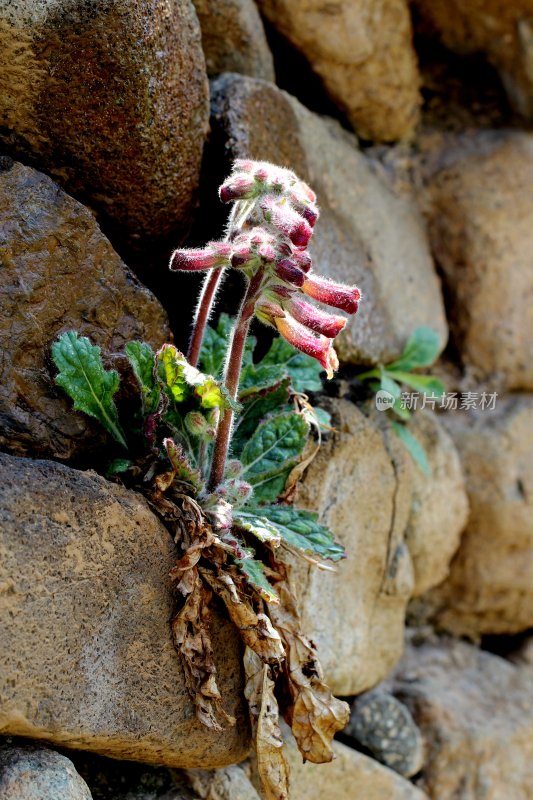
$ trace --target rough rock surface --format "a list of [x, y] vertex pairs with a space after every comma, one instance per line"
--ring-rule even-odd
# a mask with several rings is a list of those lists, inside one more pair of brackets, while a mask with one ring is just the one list
[[460, 54], [484, 52], [491, 63], [497, 68], [511, 103], [516, 110], [529, 118], [533, 118], [533, 24], [531, 0], [470, 0], [466, 2], [459, 0], [414, 0], [414, 5], [424, 21], [433, 32], [437, 32], [446, 46]]
[[177, 228], [188, 213], [197, 186], [204, 139], [208, 122], [208, 90], [199, 24], [191, 0], [119, 0], [110, 4], [107, 0], [68, 0], [41, 0], [38, 4], [12, 0], [0, 8], [0, 139], [9, 150], [54, 175], [65, 189], [89, 203], [133, 242], [140, 236], [160, 236]]
[[154, 296], [135, 279], [103, 235], [89, 211], [62, 191], [50, 178], [30, 168], [5, 160], [0, 175], [0, 348], [3, 354], [0, 366], [0, 446], [13, 452], [67, 458], [89, 446], [99, 434], [98, 426], [83, 415], [73, 413], [69, 401], [53, 384], [54, 368], [50, 361], [50, 347], [57, 335], [65, 330], [76, 330], [109, 352], [118, 351], [128, 339], [142, 338], [159, 347], [169, 336], [166, 314]]
[[379, 761], [400, 774], [409, 777], [419, 772], [423, 762], [422, 741], [420, 732], [407, 707], [392, 695], [380, 689], [376, 689], [357, 697], [352, 706], [349, 723], [342, 733], [353, 738]]
[[275, 78], [273, 59], [266, 38], [261, 18], [254, 0], [193, 0], [202, 31], [202, 42], [208, 76], [214, 76], [224, 72], [235, 72], [274, 82]]
[[439, 627], [459, 635], [478, 636], [485, 633], [513, 633], [533, 627], [533, 589], [531, 579], [533, 570], [533, 398], [526, 396], [518, 396], [505, 401], [500, 398], [495, 411], [454, 415], [445, 421], [461, 455], [471, 510], [459, 549], [452, 563], [449, 577], [439, 586], [424, 597]]
[[414, 328], [427, 324], [438, 331], [443, 347], [448, 335], [439, 281], [435, 273], [423, 223], [418, 212], [410, 201], [393, 193], [383, 177], [376, 173], [372, 164], [357, 148], [356, 140], [335, 122], [325, 120], [309, 112], [291, 96], [264, 82], [235, 75], [224, 75], [212, 83], [213, 111], [212, 126], [221, 151], [217, 156], [219, 160], [243, 157], [266, 159], [292, 168], [314, 188], [322, 211], [310, 249], [320, 273], [339, 280], [360, 285], [364, 298], [357, 316], [339, 338], [339, 353], [343, 360], [368, 363], [385, 362], [398, 356]]
[[462, 151], [458, 147], [447, 156], [448, 165], [436, 173], [429, 185], [431, 201], [430, 235], [434, 255], [442, 268], [449, 292], [450, 325], [465, 364], [473, 368], [477, 376], [508, 389], [533, 389], [533, 364], [531, 358], [531, 341], [533, 337], [533, 273], [531, 269], [533, 197], [530, 190], [533, 180], [533, 134], [512, 132], [497, 136], [480, 134]]
[[320, 0], [258, 0], [260, 9], [276, 28], [306, 57], [314, 71], [318, 74], [331, 97], [346, 114], [360, 136], [366, 139], [381, 141], [395, 140], [411, 133], [417, 123], [420, 100], [418, 91], [419, 79], [415, 54], [413, 49], [411, 23], [407, 3], [401, 0], [352, 0], [348, 3], [325, 3]]
[[187, 770], [187, 776], [192, 787], [201, 800], [262, 800], [246, 773], [241, 767], [235, 765], [216, 770]]
[[405, 607], [413, 589], [413, 566], [403, 535], [410, 508], [412, 466], [408, 455], [392, 432], [385, 441], [377, 424], [354, 405], [344, 400], [332, 404], [333, 423], [338, 432], [326, 443], [308, 469], [304, 481], [298, 489], [295, 502], [298, 506], [319, 512], [322, 520], [346, 548], [348, 558], [339, 563], [336, 572], [325, 572], [299, 562], [295, 566], [293, 584], [299, 599], [303, 628], [318, 646], [318, 653], [330, 687], [339, 695], [357, 694], [377, 684], [395, 664], [402, 652]]
[[5, 800], [60, 800], [91, 800], [91, 794], [86, 783], [76, 771], [71, 761], [66, 757], [46, 748], [29, 746], [25, 747], [15, 747], [5, 746], [0, 749], [0, 796]]
[[169, 534], [140, 497], [91, 473], [80, 472], [56, 463], [17, 458], [1, 454], [0, 461], [1, 554], [0, 559], [1, 645], [0, 672], [3, 678], [0, 699], [0, 733], [26, 736], [119, 758], [178, 767], [218, 767], [243, 759], [249, 747], [248, 725], [241, 694], [242, 676], [240, 648], [233, 626], [215, 614], [212, 632], [220, 686], [228, 712], [237, 717], [237, 725], [221, 734], [206, 729], [196, 719], [185, 685], [181, 662], [172, 645], [169, 624], [174, 606], [168, 573], [177, 555]]
[[420, 782], [422, 788], [433, 798], [460, 798], [464, 800], [478, 800], [482, 797], [488, 800], [526, 800], [532, 797], [533, 775], [533, 671], [531, 667], [519, 667], [461, 641], [445, 640], [438, 643], [409, 648], [392, 676], [394, 691], [409, 707], [422, 732], [425, 743], [425, 763]]
[[413, 561], [415, 580], [413, 595], [417, 596], [443, 581], [448, 574], [451, 560], [459, 545], [461, 534], [468, 518], [468, 501], [463, 473], [457, 448], [449, 434], [432, 411], [420, 410], [413, 415], [409, 428], [425, 450], [432, 472], [431, 476], [427, 476], [418, 468], [414, 469], [412, 477], [413, 487], [411, 510], [405, 533], [405, 539]]

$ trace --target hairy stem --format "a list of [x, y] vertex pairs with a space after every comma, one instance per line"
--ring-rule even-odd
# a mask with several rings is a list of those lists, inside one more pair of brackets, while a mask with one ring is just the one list
[[[256, 302], [259, 297], [264, 275], [263, 270], [259, 270], [250, 280], [233, 331], [229, 355], [227, 361], [224, 381], [226, 388], [233, 400], [237, 399], [244, 350], [251, 320], [253, 316]], [[211, 471], [208, 488], [212, 491], [222, 482], [229, 448], [234, 413], [232, 409], [228, 407], [224, 412], [219, 424], [215, 441]]]
[[197, 366], [198, 360], [206, 327], [209, 320], [213, 305], [215, 295], [225, 269], [221, 268], [210, 270], [206, 276], [203, 284], [193, 324], [193, 330], [190, 341], [187, 356], [189, 363], [193, 366]]

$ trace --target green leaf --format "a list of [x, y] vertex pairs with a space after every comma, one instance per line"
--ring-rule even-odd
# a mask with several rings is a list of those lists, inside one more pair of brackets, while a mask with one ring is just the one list
[[312, 391], [321, 391], [322, 385], [321, 374], [323, 370], [319, 363], [309, 356], [297, 350], [282, 338], [274, 338], [271, 348], [261, 362], [261, 365], [273, 364], [285, 367], [291, 378], [292, 387], [295, 392], [305, 393]]
[[157, 412], [160, 399], [160, 388], [154, 375], [155, 361], [155, 355], [149, 344], [141, 341], [129, 341], [125, 347], [125, 353], [132, 367], [134, 374], [141, 389], [144, 415], [148, 415]]
[[105, 476], [108, 477], [126, 472], [134, 463], [131, 459], [122, 459], [118, 458], [111, 461], [108, 465], [105, 471]]
[[197, 493], [202, 489], [204, 484], [200, 470], [194, 468], [191, 464], [187, 454], [182, 446], [176, 443], [170, 438], [165, 438], [163, 443], [173, 470], [176, 474], [177, 480], [190, 484]]
[[254, 495], [258, 500], [258, 492], [262, 501], [276, 499], [283, 490], [288, 473], [297, 462], [306, 444], [309, 427], [303, 416], [292, 411], [267, 418], [261, 423], [243, 448], [241, 459], [243, 466], [243, 477], [254, 486]]
[[166, 344], [156, 353], [156, 371], [169, 397], [177, 403], [181, 403], [194, 394], [200, 401], [200, 406], [206, 409], [235, 407], [236, 405], [229, 397], [225, 389], [211, 375], [207, 375], [190, 365], [185, 357], [174, 345]]
[[413, 435], [403, 424], [392, 421], [391, 424], [394, 430], [401, 440], [409, 452], [413, 459], [425, 475], [431, 478], [432, 472], [425, 450]]
[[431, 376], [414, 374], [400, 371], [395, 371], [393, 374], [396, 380], [424, 394], [434, 393], [439, 399], [445, 392], [445, 386], [438, 378]]
[[430, 366], [435, 361], [439, 354], [440, 344], [438, 333], [434, 330], [428, 327], [419, 327], [411, 335], [399, 359], [386, 366], [388, 371], [393, 371], [400, 370], [409, 371], [415, 368]]
[[236, 527], [244, 530], [256, 537], [260, 542], [268, 542], [274, 547], [278, 547], [281, 540], [281, 535], [278, 529], [264, 516], [258, 516], [261, 512], [257, 514], [241, 510], [233, 514], [233, 520]]
[[260, 515], [266, 519], [275, 526], [283, 540], [293, 547], [308, 553], [314, 553], [322, 558], [337, 561], [345, 557], [344, 548], [336, 542], [328, 528], [318, 523], [318, 516], [314, 513], [289, 506], [271, 505], [256, 509], [247, 507], [246, 511], [253, 515]]
[[243, 448], [262, 420], [271, 412], [285, 410], [284, 407], [288, 405], [289, 395], [288, 388], [290, 380], [287, 376], [278, 387], [259, 395], [249, 395], [244, 398], [241, 412], [237, 419], [233, 434], [231, 446], [233, 454], [237, 456], [241, 453]]
[[392, 395], [396, 400], [400, 398], [401, 394], [401, 388], [396, 381], [391, 378], [385, 371], [382, 371], [380, 378], [380, 388], [385, 391]]
[[244, 398], [276, 388], [288, 375], [287, 371], [283, 366], [262, 363], [258, 365], [249, 364], [244, 367], [242, 371], [239, 387], [239, 400], [242, 402]]
[[[222, 313], [219, 318], [216, 327], [209, 326], [205, 332], [199, 359], [199, 366], [204, 372], [217, 377], [221, 377], [223, 373], [228, 349], [228, 346], [234, 321], [229, 315]], [[243, 358], [243, 364], [246, 365], [252, 362], [256, 339], [249, 335], [246, 342]]]
[[54, 381], [74, 400], [74, 408], [98, 420], [103, 426], [123, 447], [127, 448], [125, 437], [119, 423], [117, 410], [113, 398], [119, 387], [119, 374], [114, 370], [108, 371], [104, 369], [101, 357], [101, 351], [99, 347], [91, 344], [88, 338], [78, 336], [77, 332], [71, 331], [61, 335], [52, 347], [52, 357], [59, 372]]
[[266, 602], [279, 603], [279, 597], [269, 582], [264, 572], [263, 564], [252, 558], [247, 558], [243, 560], [236, 560], [236, 565], [245, 576], [248, 582]]

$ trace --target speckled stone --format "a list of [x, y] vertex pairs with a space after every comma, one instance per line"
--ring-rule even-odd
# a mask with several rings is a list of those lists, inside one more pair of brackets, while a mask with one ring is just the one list
[[71, 761], [67, 757], [47, 748], [30, 746], [18, 747], [5, 746], [0, 748], [0, 797], [4, 800], [92, 800], [91, 793], [86, 783], [76, 771]]

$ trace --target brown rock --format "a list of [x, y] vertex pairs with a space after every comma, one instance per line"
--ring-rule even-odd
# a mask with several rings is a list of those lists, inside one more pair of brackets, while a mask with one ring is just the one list
[[3, 800], [53, 800], [92, 800], [91, 793], [86, 783], [76, 771], [71, 761], [66, 757], [48, 749], [33, 746], [19, 747], [0, 747], [0, 795]]
[[235, 765], [216, 770], [188, 770], [187, 774], [190, 784], [200, 799], [204, 800], [261, 800], [260, 796], [255, 789], [246, 773], [241, 767]]
[[413, 595], [417, 596], [443, 581], [448, 574], [451, 559], [459, 546], [460, 538], [468, 517], [468, 502], [459, 455], [452, 439], [435, 414], [427, 410], [419, 410], [413, 416], [408, 427], [423, 447], [432, 471], [431, 476], [427, 476], [418, 467], [412, 471], [413, 489], [411, 510], [405, 533], [405, 539], [413, 561], [415, 580]]
[[213, 110], [212, 123], [216, 140], [223, 146], [217, 160], [238, 157], [266, 159], [292, 168], [314, 188], [322, 211], [311, 246], [317, 271], [333, 279], [359, 284], [364, 298], [357, 315], [339, 338], [339, 354], [343, 360], [358, 363], [385, 363], [399, 355], [412, 331], [418, 326], [427, 325], [437, 330], [443, 347], [448, 334], [439, 283], [434, 270], [424, 227], [418, 211], [408, 199], [395, 194], [371, 163], [357, 148], [356, 140], [335, 123], [316, 116], [287, 94], [263, 82], [234, 75], [225, 75], [212, 83]]
[[274, 82], [275, 78], [272, 54], [269, 49], [260, 15], [253, 0], [193, 0], [202, 31], [202, 42], [208, 76], [214, 76], [224, 72], [235, 72]]
[[515, 665], [463, 642], [447, 640], [438, 643], [408, 648], [393, 677], [394, 692], [409, 706], [425, 740], [426, 760], [419, 784], [431, 798], [460, 798], [464, 800], [477, 800], [481, 797], [491, 800], [525, 800], [532, 797], [533, 771], [533, 670]]
[[56, 0], [44, 0], [38, 4], [12, 0], [0, 12], [0, 139], [12, 154], [22, 156], [54, 176], [65, 189], [92, 205], [129, 240], [166, 234], [183, 224], [197, 186], [208, 115], [208, 90], [198, 22], [191, 0], [148, 0], [121, 0], [117, 2], [72, 0], [67, 5]]
[[531, 578], [533, 568], [533, 399], [526, 396], [504, 401], [500, 399], [495, 411], [450, 416], [446, 423], [461, 456], [471, 510], [459, 549], [452, 563], [447, 580], [425, 597], [437, 625], [445, 630], [475, 638], [484, 633], [513, 633], [533, 627], [533, 591]]
[[335, 693], [341, 695], [357, 694], [377, 684], [393, 667], [402, 652], [405, 608], [413, 589], [413, 570], [411, 558], [403, 539], [411, 502], [412, 465], [406, 452], [392, 432], [386, 433], [384, 439], [376, 421], [369, 418], [348, 401], [336, 401], [332, 408], [334, 425], [338, 432], [326, 443], [308, 469], [295, 501], [298, 506], [319, 512], [321, 521], [329, 526], [335, 536], [346, 548], [348, 558], [338, 564], [336, 572], [325, 572], [299, 562], [295, 567], [293, 584], [300, 602], [303, 629], [316, 643], [327, 681]]
[[119, 350], [128, 339], [141, 338], [158, 347], [170, 336], [166, 315], [154, 296], [135, 279], [103, 235], [89, 211], [62, 191], [46, 176], [20, 164], [7, 165], [0, 174], [0, 346], [3, 356], [0, 368], [0, 446], [18, 454], [47, 455], [66, 459], [90, 445], [99, 427], [83, 415], [72, 413], [70, 401], [53, 385], [54, 369], [49, 361], [51, 344], [60, 332], [75, 329], [109, 352]]
[[306, 57], [314, 71], [318, 74], [331, 97], [347, 116], [358, 134], [365, 139], [381, 141], [392, 141], [411, 134], [417, 122], [420, 102], [417, 64], [412, 42], [411, 22], [407, 3], [402, 0], [353, 0], [349, 3], [325, 3], [320, 0], [258, 0], [259, 7], [272, 24]]
[[533, 333], [533, 273], [531, 269], [533, 198], [530, 189], [533, 179], [533, 136], [525, 133], [506, 133], [497, 137], [481, 134], [464, 150], [456, 149], [448, 155], [448, 165], [436, 173], [429, 187], [432, 202], [430, 232], [433, 251], [442, 268], [450, 295], [450, 324], [464, 362], [479, 378], [509, 389], [533, 389], [533, 364], [530, 356]]
[[423, 21], [438, 34], [446, 46], [461, 54], [484, 52], [490, 62], [497, 68], [511, 103], [516, 110], [529, 118], [533, 118], [533, 73], [532, 69], [533, 49], [533, 8], [531, 0], [478, 0], [469, 3], [459, 0], [414, 0], [414, 4]]
[[185, 685], [182, 664], [172, 645], [169, 624], [174, 607], [168, 572], [177, 554], [168, 532], [138, 495], [109, 483], [95, 474], [80, 472], [53, 462], [33, 461], [0, 454], [1, 557], [0, 700], [0, 732], [26, 736], [119, 758], [186, 768], [224, 766], [244, 758], [249, 746], [248, 723], [241, 694], [242, 678], [240, 645], [233, 626], [216, 613], [212, 633], [220, 687], [227, 711], [237, 717], [237, 724], [220, 735], [197, 722]]

